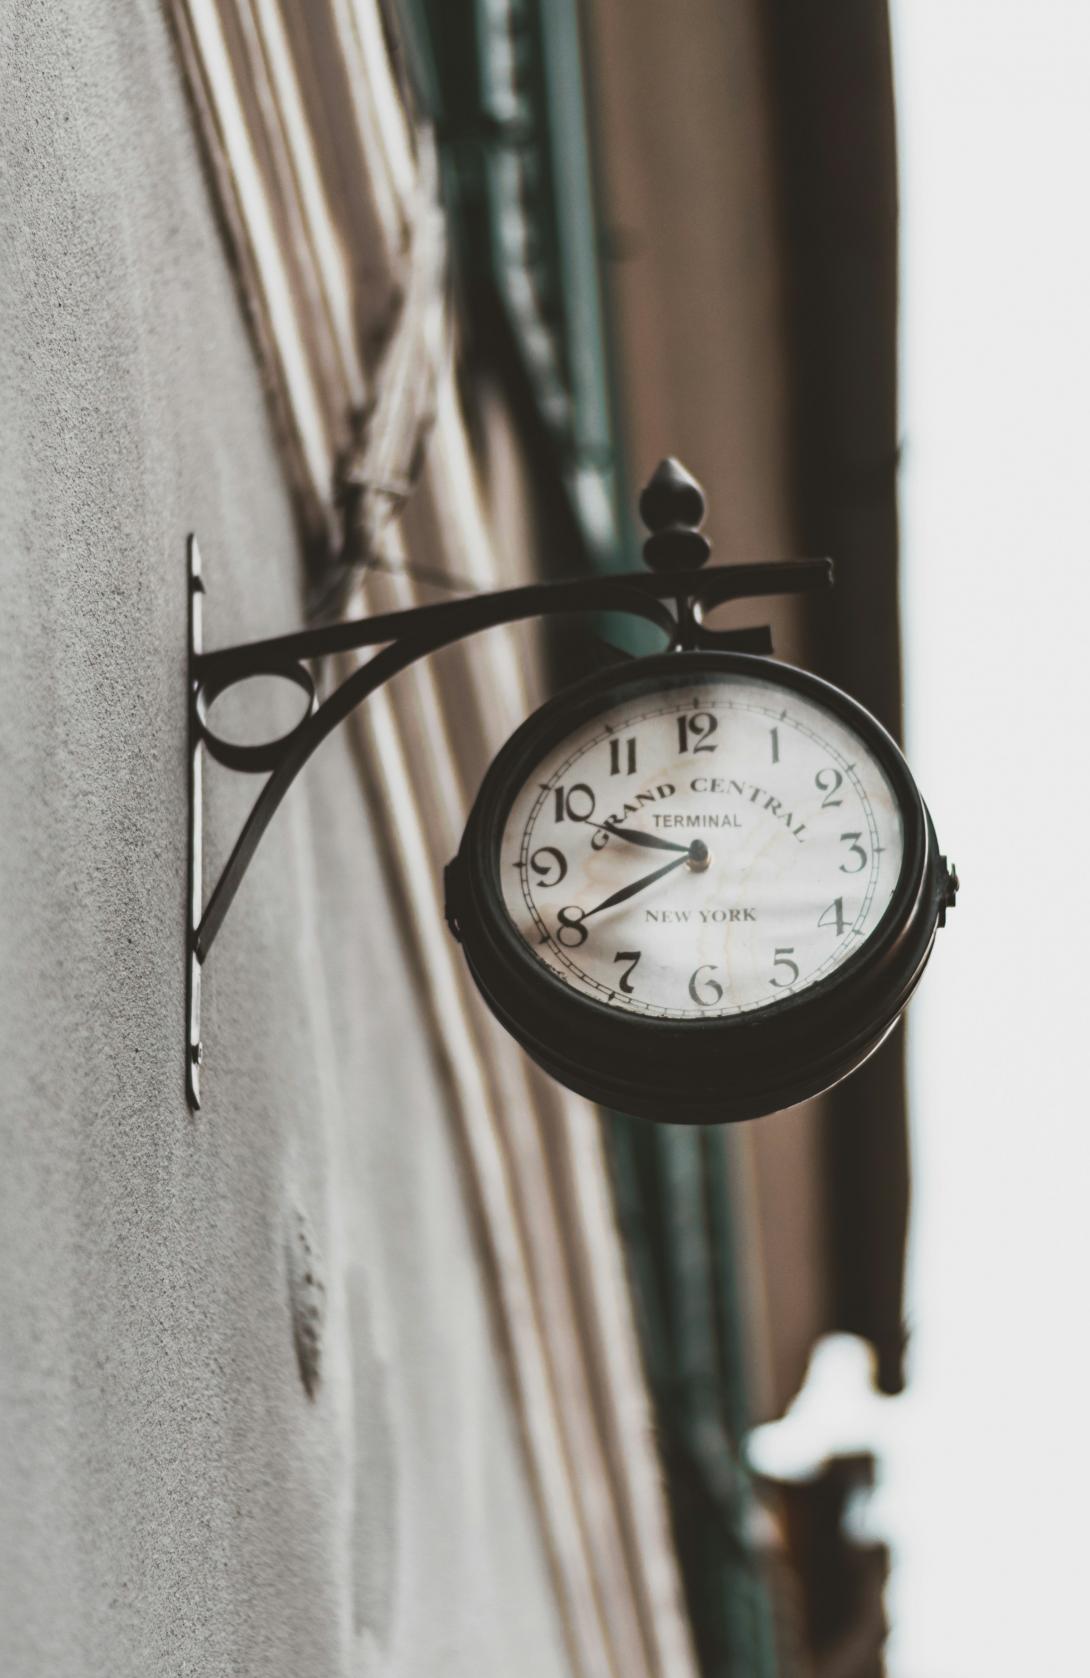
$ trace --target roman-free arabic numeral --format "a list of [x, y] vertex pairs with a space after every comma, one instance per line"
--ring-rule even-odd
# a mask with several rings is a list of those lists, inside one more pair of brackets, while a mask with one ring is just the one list
[[824, 910], [817, 923], [819, 927], [834, 925], [837, 936], [842, 935], [846, 929], [846, 921], [843, 908], [843, 898], [839, 897]]
[[718, 730], [718, 718], [712, 713], [705, 711], [697, 711], [690, 715], [682, 714], [677, 719], [679, 739], [679, 751], [683, 753], [690, 750], [690, 738], [695, 742], [691, 749], [695, 752], [713, 752], [717, 747], [709, 742], [711, 736]]
[[545, 846], [537, 849], [530, 857], [530, 867], [538, 877], [538, 884], [542, 887], [552, 887], [558, 885], [566, 877], [568, 866], [563, 852], [552, 846]]
[[[621, 740], [615, 737], [609, 741], [610, 753], [610, 774], [614, 775], [623, 773], [629, 775], [636, 773], [637, 766], [636, 739], [634, 735]], [[624, 767], [622, 770], [622, 745], [624, 749]]]
[[794, 947], [777, 947], [774, 952], [774, 968], [781, 968], [789, 969], [791, 974], [786, 978], [777, 978], [774, 974], [769, 981], [772, 986], [779, 988], [788, 988], [798, 981], [799, 975], [799, 968], [796, 962], [791, 959], [794, 953]]
[[[568, 906], [561, 909], [558, 914], [557, 940], [563, 947], [571, 949], [579, 948], [587, 940], [588, 930], [583, 923], [586, 911], [577, 906]], [[565, 933], [572, 935], [566, 937]]]
[[774, 765], [780, 761], [780, 748], [779, 731], [778, 726], [773, 726], [770, 731], [771, 749], [771, 761]]
[[633, 994], [633, 987], [630, 981], [630, 976], [641, 958], [641, 952], [628, 951], [615, 954], [613, 963], [625, 962], [629, 964], [623, 972], [619, 981], [619, 989], [627, 995]]
[[824, 795], [821, 808], [839, 807], [842, 803], [842, 799], [834, 796], [839, 791], [844, 779], [843, 774], [837, 769], [830, 767], [825, 767], [817, 772], [815, 779], [815, 785]]
[[593, 816], [596, 802], [592, 788], [584, 783], [579, 783], [568, 789], [561, 785], [554, 789], [554, 822], [560, 822], [566, 818], [575, 821], [584, 821]]
[[723, 987], [717, 980], [710, 978], [700, 980], [700, 974], [718, 971], [714, 964], [704, 964], [696, 969], [690, 978], [688, 988], [690, 997], [696, 1005], [705, 1008], [714, 1006], [721, 1001], [724, 993]]
[[867, 866], [868, 856], [865, 847], [859, 842], [863, 835], [859, 832], [847, 832], [840, 835], [841, 842], [850, 842], [850, 851], [859, 857], [858, 866], [850, 867], [845, 863], [841, 863], [839, 871], [852, 874], [862, 871]]

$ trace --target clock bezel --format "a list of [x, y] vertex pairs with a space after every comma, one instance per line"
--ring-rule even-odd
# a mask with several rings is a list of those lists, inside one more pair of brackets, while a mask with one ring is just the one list
[[[851, 697], [808, 671], [761, 656], [736, 652], [700, 650], [659, 654], [593, 673], [550, 699], [520, 726], [496, 755], [482, 782], [447, 882], [450, 908], [475, 981], [494, 1013], [537, 1062], [561, 1082], [603, 1105], [674, 1122], [719, 1122], [776, 1110], [825, 1089], [859, 1065], [893, 1027], [927, 961], [942, 905], [942, 873], [929, 815], [904, 758], [885, 728]], [[856, 733], [887, 775], [900, 811], [905, 839], [900, 874], [890, 902], [861, 947], [823, 979], [762, 1006], [727, 1015], [673, 1019], [623, 1010], [569, 986], [539, 959], [517, 930], [502, 896], [501, 855], [505, 823], [520, 790], [553, 746], [626, 698], [689, 684], [701, 675], [735, 674], [784, 688], [826, 708]]]

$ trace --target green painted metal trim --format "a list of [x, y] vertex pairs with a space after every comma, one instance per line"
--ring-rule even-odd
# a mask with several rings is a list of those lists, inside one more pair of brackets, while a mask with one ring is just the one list
[[[491, 286], [506, 314], [583, 538], [588, 565], [603, 571], [632, 561], [639, 550], [619, 426], [618, 386], [609, 349], [615, 338], [600, 266], [601, 240], [578, 0], [405, 0], [430, 67], [419, 79], [429, 87], [456, 236], [471, 284]], [[749, 1421], [727, 1155], [718, 1137], [611, 1115], [608, 1123], [618, 1214], [629, 1263], [641, 1341], [655, 1404], [683, 1573], [705, 1678], [776, 1678], [771, 1603], [749, 1538], [754, 1501], [740, 1446]], [[618, 627], [605, 624], [606, 638], [622, 640]]]
[[677, 1545], [703, 1672], [710, 1678], [775, 1678], [777, 1663], [773, 1607], [751, 1539], [755, 1499], [739, 1446], [748, 1422], [725, 1152], [717, 1133], [687, 1128], [654, 1127], [622, 1115], [610, 1115], [609, 1134], [621, 1226], [628, 1254], [646, 1363], [655, 1403]]
[[489, 285], [504, 311], [588, 556], [595, 567], [623, 564], [626, 528], [615, 470], [613, 395], [608, 369], [593, 178], [587, 131], [578, 0], [405, 0], [411, 54], [436, 127], [461, 270], [471, 286]]

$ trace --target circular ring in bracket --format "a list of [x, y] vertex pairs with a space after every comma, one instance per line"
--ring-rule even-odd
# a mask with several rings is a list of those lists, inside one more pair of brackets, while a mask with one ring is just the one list
[[[214, 759], [228, 768], [247, 773], [260, 773], [273, 771], [319, 707], [314, 678], [302, 663], [263, 669], [252, 669], [240, 674], [209, 678], [198, 686], [195, 699], [196, 714], [202, 742]], [[216, 734], [209, 724], [209, 714], [213, 705], [227, 690], [256, 677], [283, 678], [300, 688], [307, 696], [306, 711], [297, 723], [284, 734], [268, 741], [250, 744], [229, 741]]]

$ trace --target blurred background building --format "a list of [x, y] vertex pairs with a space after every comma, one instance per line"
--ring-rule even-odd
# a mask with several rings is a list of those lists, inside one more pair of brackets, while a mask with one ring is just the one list
[[[488, 757], [546, 690], [609, 656], [611, 633], [496, 631], [406, 674], [323, 751], [266, 841], [207, 975], [208, 1100], [188, 1115], [180, 1067], [184, 992], [186, 536], [195, 530], [205, 558], [208, 645], [527, 579], [638, 563], [635, 494], [662, 454], [678, 454], [706, 486], [719, 561], [833, 554], [836, 591], [774, 606], [776, 652], [840, 683], [898, 732], [896, 324], [897, 206], [889, 27], [883, 4], [684, 0], [182, 0], [94, 10], [66, 0], [4, 17], [3, 538], [7, 577], [2, 706], [5, 1114], [2, 1659], [10, 1673], [577, 1674], [579, 1678], [871, 1678], [882, 1671], [884, 1551], [853, 1539], [844, 1514], [873, 1474], [866, 1456], [830, 1461], [792, 1485], [754, 1479], [745, 1436], [791, 1404], [819, 1338], [843, 1330], [870, 1342], [880, 1391], [902, 1388], [907, 1155], [900, 1037], [822, 1101], [729, 1131], [672, 1131], [593, 1111], [541, 1077], [477, 1005], [442, 921], [440, 880]], [[234, 838], [249, 791], [209, 775], [210, 867]], [[297, 1356], [299, 1310], [321, 1311], [320, 1353]]]

